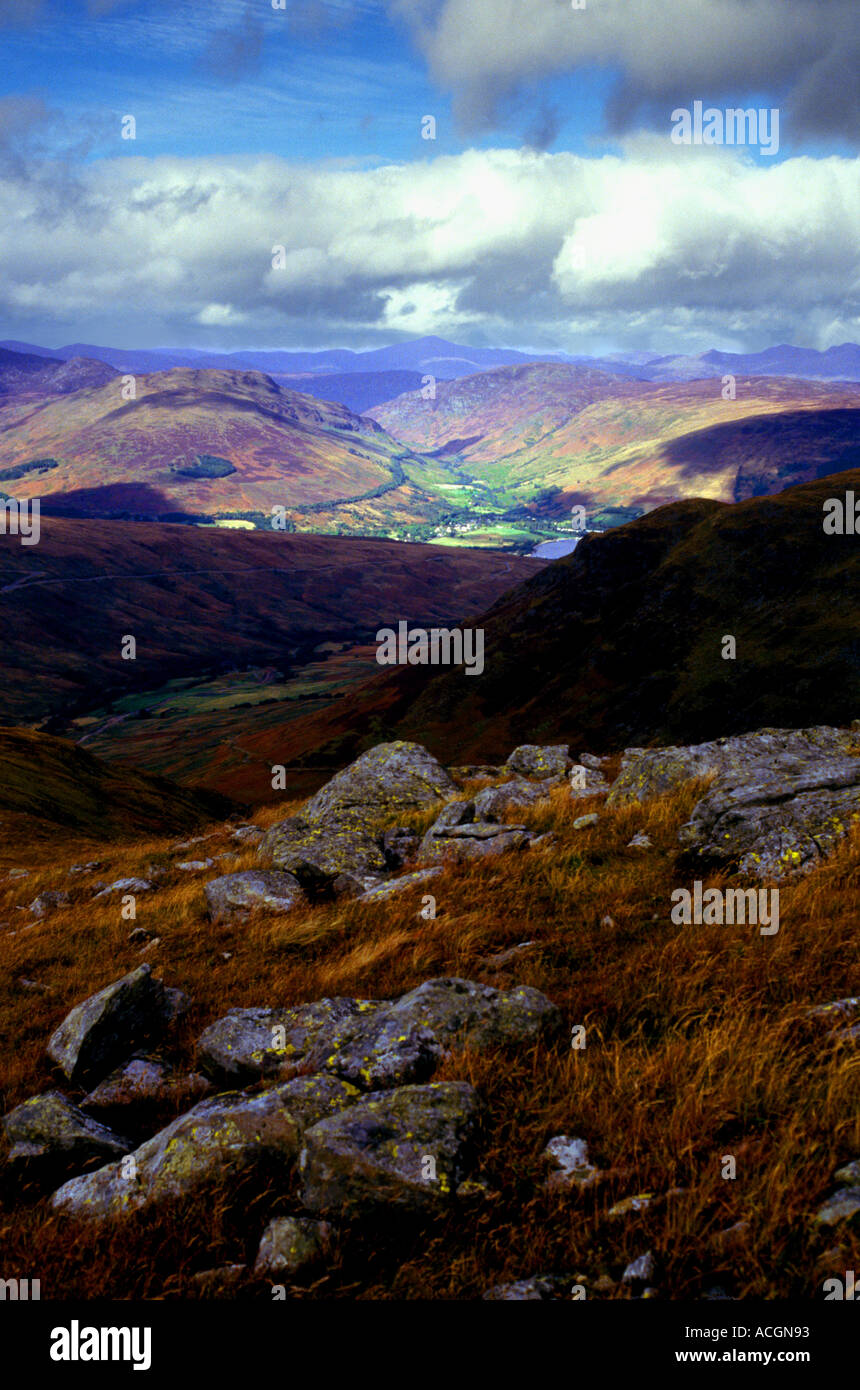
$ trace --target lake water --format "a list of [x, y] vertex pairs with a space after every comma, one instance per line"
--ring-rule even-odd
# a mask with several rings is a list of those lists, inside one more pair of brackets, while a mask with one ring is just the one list
[[569, 539], [562, 539], [540, 543], [531, 553], [531, 555], [549, 559], [554, 559], [570, 553], [575, 549], [581, 537], [574, 537]]

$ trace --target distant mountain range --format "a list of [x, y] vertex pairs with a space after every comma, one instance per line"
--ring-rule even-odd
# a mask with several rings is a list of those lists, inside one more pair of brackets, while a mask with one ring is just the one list
[[[321, 400], [284, 384], [307, 385], [309, 377], [274, 378], [259, 371], [184, 367], [135, 375], [133, 399], [115, 368], [80, 356], [62, 363], [6, 349], [0, 359], [0, 490], [19, 498], [40, 497], [45, 514], [271, 526], [272, 508], [283, 507], [286, 526], [420, 539], [436, 538], [440, 524], [457, 544], [479, 527], [486, 542], [527, 546], [535, 523], [568, 519], [572, 506], [584, 506], [589, 527], [616, 524], [681, 497], [705, 496], [733, 502], [860, 465], [860, 383], [737, 376], [733, 398], [726, 399], [719, 379], [667, 383], [644, 381], [574, 363], [517, 363], [402, 393], [359, 414], [339, 402]], [[380, 390], [422, 380], [414, 372], [349, 373], [339, 379], [360, 403], [378, 376]]]
[[[194, 349], [123, 349], [74, 342], [55, 349], [9, 340], [0, 343], [0, 347], [24, 354], [66, 360], [76, 356], [101, 361], [121, 372], [143, 373], [181, 367], [201, 369], [254, 370], [277, 376], [302, 374], [339, 379], [352, 374], [411, 372], [447, 380], [467, 376], [491, 368], [539, 361], [577, 363], [639, 380], [672, 381], [713, 378], [728, 373], [739, 375], [795, 376], [826, 380], [860, 380], [860, 345], [848, 343], [821, 351], [782, 344], [756, 353], [737, 354], [711, 350], [690, 356], [633, 351], [596, 355], [469, 347], [433, 335], [362, 352], [340, 349], [313, 351], [245, 350], [228, 354]], [[312, 381], [304, 389], [308, 394], [321, 395]], [[341, 396], [330, 394], [320, 398], [340, 400]]]

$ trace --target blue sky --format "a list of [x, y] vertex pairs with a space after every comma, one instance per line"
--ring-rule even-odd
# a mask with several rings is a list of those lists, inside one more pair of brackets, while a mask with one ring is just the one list
[[[374, 346], [404, 335], [435, 333], [465, 342], [569, 350], [754, 350], [785, 339], [816, 348], [860, 337], [858, 28], [854, 0], [594, 0], [578, 13], [564, 0], [289, 0], [283, 11], [262, 0], [0, 0], [0, 336], [53, 345], [76, 340], [131, 346], [265, 347]], [[707, 105], [779, 108], [780, 148], [678, 147], [670, 142], [672, 110], [700, 99]], [[121, 140], [121, 118], [134, 115], [136, 139]], [[425, 115], [436, 118], [436, 140], [420, 139]], [[284, 245], [287, 265], [272, 273], [273, 246]]]

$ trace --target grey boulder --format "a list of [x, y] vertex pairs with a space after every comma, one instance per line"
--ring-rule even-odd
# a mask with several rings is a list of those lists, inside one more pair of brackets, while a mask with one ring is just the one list
[[246, 871], [210, 880], [205, 886], [205, 895], [210, 917], [214, 923], [245, 918], [252, 909], [282, 915], [308, 903], [306, 897], [297, 879], [289, 873], [270, 871]]
[[101, 1079], [112, 1069], [126, 1060], [143, 1043], [159, 1035], [172, 1020], [185, 997], [179, 992], [165, 991], [162, 981], [152, 977], [150, 965], [144, 964], [101, 990], [72, 1009], [49, 1040], [46, 1052], [74, 1084], [90, 1084]]
[[259, 1008], [234, 1009], [205, 1029], [198, 1042], [198, 1063], [205, 1074], [216, 1079], [246, 1083], [266, 1077], [285, 1076], [307, 1061], [314, 1044], [321, 1042], [320, 1054], [326, 1056], [335, 1048], [349, 1025], [382, 1007], [378, 1001], [334, 998], [279, 1009]]
[[472, 1087], [461, 1081], [417, 1086], [405, 1086], [390, 1092], [372, 1093], [345, 1112], [322, 1121], [306, 1130], [299, 1165], [302, 1181], [302, 1201], [307, 1210], [318, 1213], [336, 1213], [348, 1217], [381, 1208], [407, 1212], [444, 1209], [459, 1184], [466, 1178], [474, 1160], [474, 1142], [479, 1116], [479, 1101]]
[[564, 778], [572, 763], [568, 745], [556, 745], [546, 746], [527, 744], [518, 747], [510, 754], [505, 764], [506, 769], [522, 776], [540, 779], [552, 778], [558, 780]]
[[328, 1223], [305, 1218], [286, 1217], [273, 1219], [267, 1227], [261, 1239], [254, 1267], [254, 1274], [260, 1277], [276, 1278], [280, 1276], [294, 1278], [320, 1262], [331, 1239], [332, 1229]]
[[87, 1115], [57, 1090], [28, 1099], [10, 1112], [2, 1121], [10, 1146], [9, 1163], [48, 1169], [73, 1165], [81, 1168], [92, 1159], [105, 1161], [127, 1153], [134, 1145]]

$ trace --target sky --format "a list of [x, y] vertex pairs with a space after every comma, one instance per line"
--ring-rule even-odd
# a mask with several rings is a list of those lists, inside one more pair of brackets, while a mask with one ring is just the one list
[[[783, 341], [820, 349], [860, 338], [860, 38], [856, 0], [584, 0], [420, 0], [0, 0], [0, 336], [55, 348], [74, 341], [122, 347], [275, 348], [369, 347], [431, 333], [469, 344], [576, 353], [754, 351]], [[719, 131], [726, 108], [768, 113], [755, 142], [723, 144]], [[685, 111], [692, 130], [696, 102], [709, 117], [708, 139], [681, 143]]]

